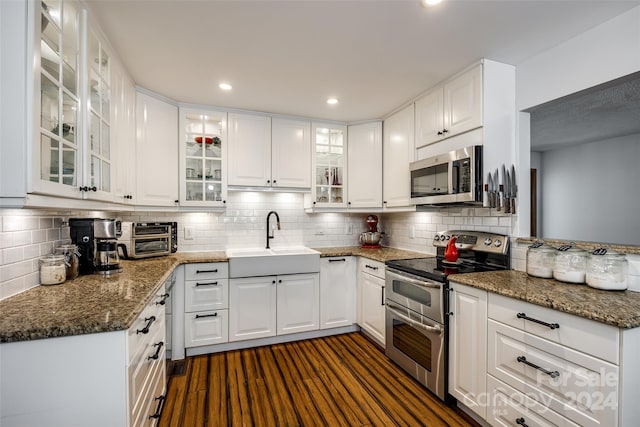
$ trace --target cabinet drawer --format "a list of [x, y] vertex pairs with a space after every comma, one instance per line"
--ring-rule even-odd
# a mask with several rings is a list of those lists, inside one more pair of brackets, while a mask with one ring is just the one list
[[524, 425], [531, 427], [545, 427], [549, 426], [568, 427], [578, 427], [578, 425], [541, 404], [535, 400], [521, 393], [489, 375], [487, 379], [487, 388], [490, 398], [491, 408], [488, 409], [488, 421], [492, 426], [517, 427]]
[[199, 346], [210, 345], [228, 342], [228, 310], [213, 311], [185, 314], [185, 347], [187, 348]]
[[617, 403], [619, 370], [617, 366], [497, 322], [488, 320], [488, 373], [580, 425], [585, 426], [617, 426]]
[[[529, 333], [597, 357], [618, 365], [619, 361], [619, 330], [615, 327], [558, 311], [495, 294], [489, 292], [489, 300], [488, 317], [492, 319]], [[527, 319], [518, 317], [524, 315], [528, 318], [551, 324], [555, 324], [559, 327], [554, 329]]]
[[228, 279], [209, 279], [207, 280], [189, 281], [185, 282], [185, 312], [188, 313], [209, 310], [228, 309]]
[[377, 261], [366, 258], [359, 258], [359, 269], [361, 272], [365, 272], [379, 278], [385, 279], [385, 264]]
[[165, 315], [165, 309], [166, 305], [156, 304], [163, 299], [164, 289], [164, 285], [150, 301], [139, 316], [134, 321], [132, 325], [128, 330], [128, 364], [134, 363], [134, 360], [139, 357], [139, 353], [144, 350], [160, 328], [163, 331], [162, 336], [164, 341]]
[[228, 263], [223, 262], [221, 263], [207, 263], [187, 264], [185, 267], [185, 280], [205, 280], [223, 278], [228, 278]]
[[161, 334], [157, 334], [152, 341], [152, 343], [137, 361], [136, 363], [129, 366], [129, 403], [131, 408], [137, 409], [143, 397], [145, 385], [148, 387], [148, 383], [153, 381], [153, 375], [157, 375], [158, 368], [157, 364], [165, 364], [165, 343], [163, 342]]
[[164, 404], [166, 377], [165, 367], [164, 363], [158, 363], [154, 368], [154, 370], [146, 383], [142, 394], [135, 408], [132, 412], [131, 420], [133, 421], [131, 425], [137, 427], [151, 427], [156, 426], [159, 418], [152, 417], [156, 412], [160, 404]]

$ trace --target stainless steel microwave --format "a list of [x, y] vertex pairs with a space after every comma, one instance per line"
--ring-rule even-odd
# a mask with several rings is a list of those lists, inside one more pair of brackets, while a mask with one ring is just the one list
[[411, 203], [416, 205], [467, 204], [481, 204], [483, 195], [482, 190], [482, 146], [476, 145], [410, 163], [411, 183]]

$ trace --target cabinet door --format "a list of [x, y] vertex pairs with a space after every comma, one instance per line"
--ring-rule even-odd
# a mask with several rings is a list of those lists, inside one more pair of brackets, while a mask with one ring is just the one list
[[128, 204], [135, 204], [136, 162], [135, 138], [136, 134], [135, 119], [136, 99], [135, 86], [120, 65], [113, 64], [112, 71], [112, 118], [113, 126], [112, 143], [114, 152], [114, 170], [115, 174], [114, 185], [114, 202]]
[[195, 110], [180, 108], [180, 139], [179, 143], [180, 159], [180, 206], [223, 206], [225, 202], [227, 189], [226, 184], [227, 173], [226, 169], [227, 133], [227, 113], [223, 111], [211, 110]]
[[378, 208], [382, 206], [382, 122], [376, 122], [348, 127], [348, 204], [352, 208]]
[[228, 310], [219, 310], [217, 311], [190, 313], [185, 314], [185, 347], [187, 348], [206, 345], [210, 345], [228, 342]]
[[137, 97], [136, 121], [137, 125], [136, 152], [137, 205], [160, 206], [174, 206], [178, 196], [178, 110], [176, 106], [167, 103], [151, 96], [138, 92]]
[[311, 188], [311, 125], [309, 121], [289, 120], [274, 118], [272, 122], [272, 165], [271, 174], [273, 187], [302, 188]]
[[354, 257], [342, 257], [322, 258], [320, 264], [320, 329], [325, 329], [352, 325], [356, 320], [356, 265]]
[[419, 148], [437, 141], [443, 138], [443, 130], [445, 129], [443, 108], [444, 104], [444, 93], [442, 88], [438, 88], [415, 102], [415, 147]]
[[347, 127], [321, 123], [312, 123], [312, 133], [314, 140], [312, 165], [314, 183], [312, 187], [311, 202], [305, 207], [347, 207], [347, 193], [346, 189], [347, 181]]
[[277, 334], [280, 335], [315, 330], [319, 329], [319, 276], [316, 272], [315, 274], [299, 274], [278, 276], [277, 281]]
[[360, 295], [361, 301], [362, 319], [361, 328], [364, 330], [381, 345], [385, 346], [385, 311], [384, 290], [385, 280], [365, 273], [361, 273]]
[[453, 291], [449, 310], [453, 313], [450, 317], [449, 346], [449, 393], [482, 418], [486, 418], [486, 406], [483, 401], [486, 395], [487, 329], [487, 292], [452, 282], [451, 287]]
[[229, 113], [228, 137], [229, 141], [228, 150], [228, 184], [238, 186], [271, 186], [271, 117], [245, 114]]
[[276, 336], [276, 276], [235, 279], [229, 279], [229, 342], [257, 338]]
[[478, 65], [477, 67], [456, 78], [444, 86], [444, 128], [448, 131], [445, 136], [452, 136], [482, 126], [482, 66]]
[[413, 161], [414, 143], [414, 104], [394, 114], [384, 121], [383, 132], [383, 207], [390, 207], [409, 206], [411, 193], [410, 186], [410, 176], [409, 164]]

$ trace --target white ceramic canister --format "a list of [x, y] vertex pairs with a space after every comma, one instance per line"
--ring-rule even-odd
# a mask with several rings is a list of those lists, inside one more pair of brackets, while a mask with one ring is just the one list
[[586, 275], [586, 282], [589, 286], [600, 289], [609, 290], [623, 290], [628, 288], [628, 262], [625, 254], [614, 252], [610, 252], [603, 248], [593, 251], [590, 256], [587, 264]]
[[589, 255], [587, 251], [568, 245], [559, 247], [555, 257], [553, 273], [553, 278], [560, 281], [570, 283], [581, 284], [585, 283], [585, 277], [587, 260]]
[[65, 255], [48, 255], [40, 258], [39, 262], [40, 264], [40, 283], [43, 285], [57, 285], [65, 282], [66, 278], [66, 274]]
[[553, 278], [553, 273], [554, 261], [556, 254], [556, 249], [547, 245], [542, 242], [537, 242], [528, 247], [526, 258], [526, 271], [528, 275], [541, 278]]

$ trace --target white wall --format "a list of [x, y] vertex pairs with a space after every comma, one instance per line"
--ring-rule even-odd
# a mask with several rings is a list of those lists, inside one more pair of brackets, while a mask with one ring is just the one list
[[[556, 46], [529, 59], [516, 66], [516, 107], [520, 111], [599, 84], [636, 72], [640, 70], [640, 6]], [[530, 185], [529, 179], [530, 159], [529, 155], [530, 145], [529, 118], [527, 113], [520, 113], [518, 119], [518, 139], [516, 143], [516, 158], [519, 166], [517, 173], [519, 191], [519, 212], [515, 230], [517, 236], [529, 236], [530, 204], [528, 197]]]
[[541, 236], [548, 238], [640, 245], [640, 227], [638, 221], [640, 209], [640, 169], [637, 164], [640, 157], [640, 134], [584, 144], [543, 152], [541, 156], [542, 173], [544, 177], [541, 189], [542, 204], [541, 208], [542, 224]]

